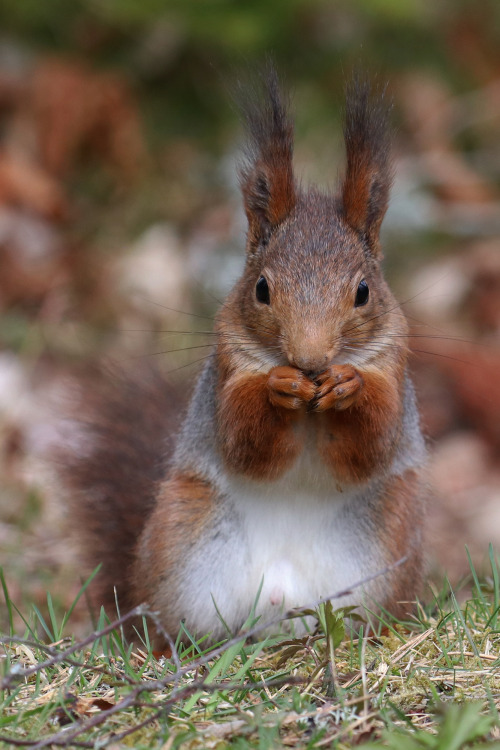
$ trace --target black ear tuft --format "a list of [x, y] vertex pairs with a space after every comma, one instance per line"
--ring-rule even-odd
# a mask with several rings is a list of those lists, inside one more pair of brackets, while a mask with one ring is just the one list
[[390, 156], [389, 115], [391, 104], [387, 102], [386, 91], [372, 91], [368, 80], [357, 73], [346, 88], [346, 110], [344, 132], [347, 160], [347, 164], [341, 195], [343, 214], [347, 223], [366, 238], [374, 254], [379, 254], [379, 234], [381, 224], [387, 209], [392, 178], [392, 164]]
[[261, 77], [261, 92], [251, 94], [247, 90], [240, 96], [241, 106], [247, 127], [249, 139], [244, 160], [240, 168], [240, 179], [245, 209], [249, 224], [248, 243], [250, 253], [261, 244], [265, 244], [273, 230], [281, 223], [292, 210], [296, 201], [296, 191], [292, 165], [293, 151], [293, 124], [290, 118], [286, 100], [281, 92], [278, 76], [273, 65], [269, 63]]

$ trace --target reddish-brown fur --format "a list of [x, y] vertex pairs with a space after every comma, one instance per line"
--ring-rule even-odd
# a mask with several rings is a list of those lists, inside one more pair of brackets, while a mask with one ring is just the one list
[[302, 438], [292, 430], [297, 417], [296, 410], [314, 395], [314, 385], [301, 373], [293, 368], [273, 368], [268, 374], [237, 373], [230, 378], [221, 387], [218, 412], [218, 440], [228, 471], [259, 479], [275, 479], [290, 467], [302, 447]]
[[372, 101], [368, 85], [357, 76], [353, 81], [347, 92], [347, 100], [344, 134], [346, 146], [347, 166], [342, 189], [342, 207], [347, 223], [367, 238], [374, 252], [379, 255], [379, 235], [380, 227], [388, 205], [390, 187], [392, 179], [392, 169], [389, 157], [389, 138], [387, 124], [387, 105], [382, 96], [377, 102]]
[[276, 478], [289, 468], [302, 448], [303, 440], [301, 431], [294, 429], [299, 421], [312, 420], [316, 422], [318, 452], [331, 467], [334, 475], [341, 482], [353, 483], [362, 482], [377, 472], [377, 466], [386, 463], [393, 452], [397, 435], [401, 408], [401, 384], [394, 373], [365, 372], [361, 374], [349, 365], [334, 366], [317, 378], [318, 385], [305, 377], [299, 369], [289, 367], [275, 368], [266, 375], [239, 374], [228, 380], [222, 388], [219, 403], [219, 441], [229, 470], [256, 478]]
[[[381, 591], [388, 591], [383, 604], [400, 613], [405, 609], [399, 602], [415, 595], [421, 575], [420, 529], [423, 504], [419, 473], [413, 469], [395, 477], [394, 455], [418, 467], [423, 455], [413, 399], [406, 375], [407, 324], [384, 279], [380, 265], [379, 230], [387, 207], [391, 176], [384, 102], [371, 100], [368, 84], [357, 78], [348, 93], [345, 131], [347, 167], [338, 196], [300, 190], [292, 173], [293, 128], [279, 91], [276, 75], [271, 71], [266, 81], [266, 102], [249, 101], [245, 108], [251, 143], [239, 175], [248, 223], [246, 268], [217, 317], [215, 354], [196, 393], [169, 475], [165, 480], [154, 459], [161, 454], [157, 403], [152, 399], [146, 409], [153, 422], [146, 460], [141, 445], [143, 422], [130, 440], [131, 420], [120, 420], [114, 446], [112, 412], [108, 419], [101, 458], [109, 459], [110, 468], [95, 460], [71, 463], [77, 475], [73, 484], [91, 492], [112, 477], [101, 496], [82, 505], [78, 513], [95, 563], [104, 558], [106, 603], [115, 584], [127, 605], [144, 601], [159, 610], [164, 627], [174, 634], [184, 613], [177, 610], [179, 594], [188, 592], [182, 607], [189, 611], [191, 596], [198, 596], [203, 610], [209, 583], [202, 591], [192, 581], [200, 567], [183, 572], [189, 550], [197, 550], [191, 564], [201, 566], [225, 510], [238, 540], [246, 540], [240, 512], [234, 505], [229, 474], [272, 483], [294, 465], [307, 443], [308, 454], [323, 460], [331, 473], [332, 503], [339, 502], [339, 490], [349, 485], [360, 513], [374, 514], [368, 518], [349, 517], [348, 533], [376, 542], [374, 559], [390, 563], [407, 554], [409, 563], [393, 572]], [[255, 290], [263, 277], [269, 295], [260, 300]], [[360, 303], [357, 296], [363, 281], [369, 287], [369, 298]], [[321, 464], [322, 479], [329, 493], [329, 474]], [[147, 482], [140, 479], [142, 462], [148, 470]], [[129, 464], [130, 442], [137, 454]], [[311, 477], [306, 472], [300, 479], [307, 484]], [[246, 497], [255, 498], [255, 484]], [[287, 489], [278, 502], [288, 501]], [[360, 563], [354, 549], [352, 563]], [[309, 499], [317, 501], [312, 486]], [[324, 554], [331, 563], [329, 548]], [[109, 550], [101, 549], [110, 540]]]
[[[134, 601], [155, 602], [155, 606], [165, 609], [164, 622], [168, 616], [168, 602], [162, 602], [161, 592], [170, 589], [164, 585], [167, 578], [172, 578], [178, 572], [187, 549], [199, 539], [211, 518], [215, 507], [215, 495], [213, 487], [207, 479], [193, 474], [175, 474], [162, 485], [155, 508], [148, 520], [145, 534], [141, 536], [133, 577]], [[172, 627], [172, 633], [179, 626]]]
[[331, 409], [323, 414], [325, 428], [319, 433], [318, 448], [325, 461], [329, 463], [336, 477], [342, 482], [353, 483], [361, 482], [378, 472], [378, 467], [385, 465], [392, 455], [398, 435], [401, 412], [401, 381], [396, 378], [399, 373], [388, 373], [365, 371], [358, 376], [362, 378], [362, 384], [355, 393], [356, 399], [348, 408], [337, 409], [334, 401]]
[[[292, 164], [293, 150], [293, 124], [288, 115], [284, 106], [276, 75], [272, 73], [264, 81], [266, 89], [266, 101], [261, 103], [261, 112], [248, 105], [246, 100], [242, 102], [247, 121], [250, 139], [247, 149], [247, 159], [240, 169], [241, 184], [245, 208], [249, 226], [248, 239], [249, 244], [254, 250], [263, 238], [268, 236], [292, 211], [296, 202], [296, 190]], [[265, 111], [265, 117], [255, 115]]]
[[139, 603], [132, 595], [130, 583], [137, 539], [154, 506], [158, 484], [165, 475], [164, 455], [170, 448], [169, 430], [175, 429], [179, 419], [182, 397], [154, 370], [142, 367], [126, 377], [115, 371], [93, 372], [85, 378], [86, 389], [84, 405], [77, 404], [77, 425], [84, 434], [84, 448], [76, 452], [72, 444], [61, 446], [56, 457], [59, 478], [64, 482], [71, 501], [70, 523], [72, 532], [78, 540], [87, 576], [101, 562], [102, 567], [91, 588], [92, 598], [97, 610], [104, 604], [110, 615], [114, 610], [117, 597], [122, 611]]
[[386, 546], [388, 563], [406, 557], [406, 562], [391, 575], [392, 586], [386, 607], [397, 617], [405, 617], [412, 608], [412, 602], [420, 591], [422, 580], [421, 574], [423, 553], [421, 533], [422, 519], [420, 506], [415, 503], [415, 498], [424, 491], [421, 474], [415, 470], [409, 469], [401, 475], [390, 480], [387, 487], [382, 505], [382, 514], [379, 520], [379, 533], [381, 541]]

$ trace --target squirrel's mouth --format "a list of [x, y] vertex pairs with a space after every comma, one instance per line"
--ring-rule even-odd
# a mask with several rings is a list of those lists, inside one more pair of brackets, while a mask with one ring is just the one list
[[348, 364], [355, 365], [362, 361], [361, 352], [355, 352], [345, 351], [341, 348], [334, 352], [330, 351], [315, 360], [311, 357], [308, 361], [306, 358], [302, 366], [290, 353], [286, 351], [280, 352], [276, 349], [271, 348], [267, 349], [263, 347], [262, 349], [253, 351], [249, 353], [254, 363], [254, 370], [257, 372], [267, 372], [274, 367], [283, 366], [289, 366], [296, 367], [308, 378], [313, 381], [329, 368], [334, 365], [343, 365]]

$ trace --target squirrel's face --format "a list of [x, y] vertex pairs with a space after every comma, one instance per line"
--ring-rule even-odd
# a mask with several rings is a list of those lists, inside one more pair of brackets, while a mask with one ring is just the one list
[[312, 200], [300, 205], [270, 238], [268, 244], [256, 253], [246, 271], [243, 307], [243, 319], [250, 335], [264, 345], [267, 359], [279, 364], [290, 364], [309, 374], [318, 374], [331, 364], [351, 363], [355, 365], [365, 363], [389, 341], [389, 326], [394, 327], [394, 315], [398, 316], [397, 306], [384, 281], [379, 264], [359, 235], [344, 223], [336, 211], [334, 200], [316, 194]]
[[[387, 122], [389, 108], [383, 90], [373, 97], [368, 82], [356, 75], [347, 90], [344, 130], [346, 166], [336, 199], [313, 190], [301, 191], [293, 171], [293, 125], [280, 92], [277, 74], [272, 69], [264, 80], [265, 97], [249, 97], [243, 107], [248, 129], [249, 145], [239, 173], [245, 210], [248, 221], [247, 248], [248, 259], [244, 275], [219, 318], [223, 341], [234, 348], [247, 346], [242, 356], [250, 357], [259, 369], [289, 363], [309, 374], [320, 373], [331, 364], [365, 364], [383, 348], [396, 352], [405, 342], [406, 323], [383, 278], [380, 268], [379, 232], [388, 204], [392, 173]], [[238, 329], [239, 337], [235, 337], [232, 327]]]

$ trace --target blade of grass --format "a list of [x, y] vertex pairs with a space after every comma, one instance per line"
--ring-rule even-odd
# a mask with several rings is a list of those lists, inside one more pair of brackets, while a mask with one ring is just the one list
[[489, 558], [491, 567], [493, 582], [494, 583], [493, 590], [494, 597], [493, 610], [494, 617], [490, 618], [490, 625], [495, 631], [497, 627], [497, 617], [500, 606], [500, 580], [497, 562], [494, 553], [493, 545], [490, 542], [489, 547]]
[[14, 629], [13, 608], [12, 603], [10, 598], [6, 581], [2, 567], [0, 567], [0, 582], [2, 586], [5, 601], [7, 609], [9, 624], [9, 632], [11, 636], [14, 635]]
[[53, 634], [53, 641], [59, 641], [62, 637], [60, 628], [58, 624], [53, 604], [52, 596], [51, 596], [50, 592], [47, 592], [47, 606]]
[[66, 626], [79, 600], [83, 596], [87, 589], [90, 584], [98, 573], [102, 566], [103, 565], [99, 564], [83, 584], [80, 589], [67, 612], [64, 614], [60, 630], [61, 634], [63, 633]]
[[55, 642], [57, 639], [50, 629], [45, 619], [36, 604], [33, 604], [33, 609], [40, 624], [51, 642]]
[[[453, 604], [455, 615], [458, 621], [461, 624], [473, 652], [477, 658], [480, 658], [480, 654], [476, 644], [468, 627], [466, 623], [453, 590], [450, 588], [451, 596], [451, 600]], [[461, 643], [462, 648], [461, 649], [463, 653], [463, 640]], [[457, 628], [458, 632], [460, 632], [460, 628]]]
[[485, 611], [488, 609], [488, 604], [482, 590], [470, 553], [468, 546], [466, 544], [465, 548], [469, 566], [474, 583], [475, 588], [478, 597], [482, 604]]

